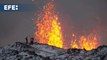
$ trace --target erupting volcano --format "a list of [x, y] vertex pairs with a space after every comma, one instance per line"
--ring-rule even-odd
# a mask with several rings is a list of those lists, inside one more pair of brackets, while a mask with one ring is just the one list
[[[37, 27], [37, 31], [35, 33], [35, 38], [36, 42], [50, 45], [55, 46], [61, 48], [67, 48], [63, 46], [64, 44], [64, 40], [67, 41], [67, 40], [63, 38], [65, 36], [63, 35], [62, 34], [60, 23], [58, 20], [59, 20], [57, 12], [56, 13], [55, 8], [54, 1], [53, 0], [47, 3], [47, 4], [43, 6], [43, 10], [39, 13], [37, 17], [37, 21], [36, 25]], [[95, 48], [98, 47], [98, 38], [97, 33], [93, 32], [93, 33], [88, 34], [90, 35], [86, 35], [78, 36], [74, 34], [71, 35], [71, 44], [68, 45], [71, 45], [71, 48], [75, 48], [82, 49], [90, 50]]]

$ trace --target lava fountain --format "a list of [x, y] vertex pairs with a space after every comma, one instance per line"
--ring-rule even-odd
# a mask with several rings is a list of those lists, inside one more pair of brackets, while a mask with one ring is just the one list
[[98, 32], [93, 32], [87, 35], [76, 36], [75, 34], [72, 35], [71, 46], [71, 48], [77, 48], [82, 49], [91, 50], [97, 48], [99, 46], [99, 42], [100, 38], [97, 33]]
[[44, 6], [43, 5], [43, 10], [38, 16], [37, 20], [38, 20], [36, 25], [37, 27], [37, 32], [35, 32], [35, 37], [36, 35], [35, 40], [36, 38], [37, 42], [45, 44], [47, 44], [61, 48], [63, 48], [63, 40], [62, 42], [63, 37], [62, 36], [60, 24], [58, 20], [58, 16], [56, 12], [55, 11], [55, 7], [53, 3], [53, 1], [51, 1], [48, 3]]
[[[58, 20], [59, 20], [57, 12], [55, 10], [54, 0], [53, 0], [49, 2], [45, 5], [43, 7], [42, 12], [41, 10], [37, 17], [37, 21], [36, 25], [37, 27], [37, 31], [35, 33], [35, 41], [39, 43], [46, 44], [53, 46], [55, 46], [61, 48], [68, 48], [63, 46], [64, 44], [64, 43], [63, 39], [64, 41], [63, 36], [61, 31], [61, 27], [60, 24]], [[83, 35], [79, 36], [75, 34], [72, 34], [71, 37], [71, 44], [68, 45], [71, 45], [71, 48], [75, 48], [82, 49], [90, 50], [95, 48], [98, 47], [98, 37], [96, 33], [94, 32], [92, 33], [91, 33], [88, 35]], [[65, 41], [67, 41], [66, 38]]]

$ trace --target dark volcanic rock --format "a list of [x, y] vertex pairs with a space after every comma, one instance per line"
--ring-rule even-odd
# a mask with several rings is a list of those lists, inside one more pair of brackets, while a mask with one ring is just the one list
[[107, 60], [107, 46], [100, 46], [96, 49], [90, 50], [91, 51], [87, 51], [84, 49], [70, 49], [66, 50], [52, 46], [50, 46], [46, 44], [42, 44], [36, 43], [32, 45], [27, 44], [19, 42], [17, 42], [12, 45], [4, 47], [0, 47], [0, 60]]

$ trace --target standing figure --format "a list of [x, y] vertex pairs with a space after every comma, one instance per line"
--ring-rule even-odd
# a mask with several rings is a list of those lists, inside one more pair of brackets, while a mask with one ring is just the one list
[[28, 44], [28, 37], [26, 37], [25, 40], [26, 40], [26, 44]]
[[34, 44], [34, 38], [32, 38], [34, 37], [30, 38], [30, 43], [31, 45]]

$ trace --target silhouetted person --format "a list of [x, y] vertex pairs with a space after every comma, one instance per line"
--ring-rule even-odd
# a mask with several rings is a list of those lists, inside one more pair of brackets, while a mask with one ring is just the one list
[[26, 37], [25, 40], [26, 40], [26, 44], [28, 44], [28, 37]]
[[31, 45], [34, 44], [34, 38], [32, 38], [34, 37], [30, 38], [30, 43]]

